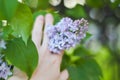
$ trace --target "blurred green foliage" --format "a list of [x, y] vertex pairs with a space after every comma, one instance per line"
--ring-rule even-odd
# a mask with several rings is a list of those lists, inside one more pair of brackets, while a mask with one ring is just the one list
[[16, 11], [18, 3], [18, 1], [16, 0], [10, 1], [12, 0], [0, 0], [0, 13], [1, 17], [0, 15], [0, 20], [3, 19], [11, 20], [11, 19], [14, 15]]
[[14, 30], [12, 34], [16, 37], [17, 37], [21, 36], [22, 38], [25, 42], [26, 44], [27, 42], [27, 41], [31, 33], [33, 22], [33, 16], [31, 11], [28, 6], [27, 6], [23, 4], [19, 4], [17, 9], [16, 13], [12, 19], [10, 23], [13, 30]]
[[[12, 64], [18, 67], [26, 73], [30, 77], [37, 63], [37, 52], [32, 54], [36, 55], [32, 58], [34, 56], [32, 55], [28, 55], [24, 53], [28, 53], [27, 48], [25, 51], [23, 47], [28, 48], [28, 45], [31, 52], [36, 51], [34, 46], [31, 41], [31, 43], [27, 44], [28, 39], [31, 35], [32, 25], [33, 27], [33, 22], [38, 15], [44, 15], [47, 13], [52, 13], [55, 19], [55, 23], [57, 23], [61, 18], [66, 16], [70, 17], [74, 19], [84, 18], [88, 19], [89, 25], [89, 30], [88, 32], [92, 34], [87, 34], [87, 36], [83, 41], [82, 40], [80, 46], [79, 44], [76, 48], [72, 48], [69, 50], [65, 51], [65, 56], [64, 54], [62, 63], [61, 67], [61, 70], [67, 68], [69, 72], [70, 76], [69, 80], [119, 80], [120, 78], [120, 0], [86, 0], [86, 4], [84, 6], [78, 5], [71, 9], [66, 8], [64, 5], [63, 0], [60, 5], [55, 7], [49, 4], [49, 0], [25, 0], [21, 3], [16, 0], [13, 1], [9, 0], [0, 0], [0, 40], [2, 39], [7, 40], [8, 44], [6, 51], [8, 52], [4, 52], [4, 50], [0, 50], [0, 53], [4, 53], [7, 57], [6, 59], [12, 63], [10, 64]], [[21, 57], [19, 55], [20, 50], [24, 51], [20, 53], [26, 56], [26, 60], [29, 60], [30, 58], [34, 59], [35, 60], [33, 65], [24, 65], [22, 68], [21, 65], [26, 63], [22, 55]], [[16, 56], [19, 56], [17, 60], [17, 58], [12, 58], [13, 53]], [[28, 71], [27, 67], [32, 68], [30, 74]], [[6, 25], [3, 25], [3, 20], [6, 20]], [[20, 62], [19, 58], [22, 58], [23, 60], [21, 61]], [[17, 48], [19, 44], [21, 47]], [[11, 51], [14, 51], [15, 48], [15, 53]], [[20, 38], [18, 39], [15, 38]]]
[[[66, 9], [65, 12], [66, 15], [72, 17], [76, 18], [76, 19], [80, 17], [86, 18], [87, 16], [86, 11], [85, 11], [83, 6], [79, 5], [77, 5], [77, 6], [71, 9]], [[77, 14], [76, 15], [76, 13], [77, 13]]]
[[[26, 72], [30, 80], [30, 76], [31, 78], [33, 71], [34, 73], [34, 70], [36, 67], [38, 63], [38, 57], [37, 50], [35, 46], [32, 41], [32, 40], [29, 39], [26, 47], [26, 44], [22, 41], [23, 40], [19, 38], [15, 38], [14, 40], [9, 41], [7, 45], [7, 49], [5, 50], [6, 58], [7, 59], [12, 63], [10, 64], [14, 64], [15, 67], [16, 65], [16, 67], [21, 69], [22, 71]], [[14, 47], [11, 47], [12, 46]]]

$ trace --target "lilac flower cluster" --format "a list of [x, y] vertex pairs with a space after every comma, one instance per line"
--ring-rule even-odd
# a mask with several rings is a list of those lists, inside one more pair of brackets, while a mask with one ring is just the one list
[[81, 20], [77, 20], [73, 21], [71, 18], [65, 17], [67, 18], [60, 19], [62, 20], [55, 25], [54, 26], [50, 25], [48, 27], [46, 31], [47, 31], [47, 33], [49, 40], [49, 44], [48, 42], [49, 46], [49, 50], [54, 53], [58, 53], [58, 54], [62, 51], [66, 49], [68, 49], [72, 47], [74, 47], [78, 44], [80, 43], [81, 39], [83, 39], [86, 35], [86, 33], [88, 29], [88, 24], [87, 20], [86, 20], [82, 18]]
[[10, 71], [10, 67], [8, 66], [6, 62], [3, 61], [1, 55], [0, 56], [0, 79], [2, 79], [7, 80], [8, 76], [12, 75], [12, 72]]

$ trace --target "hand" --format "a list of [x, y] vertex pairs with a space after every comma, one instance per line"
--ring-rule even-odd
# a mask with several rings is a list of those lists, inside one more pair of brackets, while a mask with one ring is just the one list
[[[43, 26], [45, 26], [44, 28], [45, 28], [44, 30], [47, 28], [47, 25], [52, 25], [54, 20], [53, 21], [53, 16], [50, 14], [48, 14], [44, 17], [40, 15], [36, 18], [34, 25], [34, 27], [32, 33], [32, 39], [36, 46], [39, 54], [39, 61], [38, 65], [31, 78], [31, 80], [67, 80], [69, 75], [68, 74], [67, 70], [65, 70], [61, 72], [60, 71], [60, 67], [62, 59], [63, 53], [62, 51], [61, 54], [52, 54], [48, 49], [48, 41], [47, 34], [43, 30]], [[20, 72], [24, 78], [24, 79], [23, 78], [21, 79], [11, 79], [9, 80], [27, 80], [27, 77]], [[16, 77], [17, 76], [13, 77], [14, 78], [16, 78]], [[20, 78], [18, 75], [18, 77]]]
[[[68, 76], [68, 74], [66, 70], [64, 72], [63, 71], [61, 75], [60, 71], [60, 67], [62, 59], [63, 53], [62, 51], [61, 54], [52, 54], [48, 49], [48, 40], [47, 35], [45, 31], [44, 32], [43, 34], [42, 30], [43, 32], [43, 27], [45, 24], [45, 28], [44, 30], [47, 28], [47, 25], [52, 25], [53, 23], [53, 16], [51, 14], [47, 14], [45, 17], [45, 18], [42, 16], [38, 16], [35, 22], [32, 34], [32, 39], [36, 46], [38, 50], [39, 56], [39, 63], [37, 68], [33, 75], [33, 76], [31, 80], [67, 80]], [[41, 43], [43, 37], [43, 41], [41, 45]], [[61, 78], [63, 79], [60, 79]]]

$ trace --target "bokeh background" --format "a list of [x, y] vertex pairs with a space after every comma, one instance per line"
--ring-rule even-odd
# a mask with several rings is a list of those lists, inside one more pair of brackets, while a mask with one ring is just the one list
[[[61, 4], [55, 7], [51, 7], [53, 8], [57, 11], [62, 15], [71, 17], [75, 19], [82, 18], [88, 19], [89, 25], [89, 31], [92, 35], [92, 36], [86, 43], [87, 49], [89, 49], [94, 56], [95, 60], [96, 59], [100, 66], [102, 70], [103, 76], [101, 79], [102, 80], [120, 80], [120, 0], [86, 0], [84, 5], [80, 5], [79, 2], [76, 6], [72, 6], [76, 0], [68, 0], [69, 3], [66, 4], [68, 4], [66, 7], [65, 2], [66, 1], [62, 1]], [[84, 0], [80, 0], [82, 1]], [[72, 2], [69, 2], [70, 1]]]
[[[81, 48], [82, 47], [77, 48], [77, 52], [73, 52], [75, 53], [79, 52], [80, 57], [86, 57], [84, 53], [88, 53], [93, 56], [89, 56], [95, 59], [95, 60], [90, 61], [88, 59], [87, 63], [84, 63], [79, 72], [81, 73], [80, 79], [78, 75], [73, 76], [71, 80], [116, 80], [120, 80], [120, 0], [18, 0], [21, 3], [26, 5], [24, 6], [22, 5], [17, 11], [18, 17], [17, 15], [13, 14], [17, 8], [17, 6], [15, 10], [14, 8], [14, 5], [15, 7], [17, 2], [14, 2], [13, 4], [12, 0], [6, 0], [6, 5], [3, 5], [7, 8], [3, 9], [0, 7], [0, 11], [4, 13], [5, 9], [7, 11], [5, 15], [7, 15], [7, 18], [4, 18], [7, 20], [1, 20], [5, 23], [14, 17], [16, 18], [14, 19], [13, 18], [13, 23], [8, 24], [7, 26], [10, 26], [16, 24], [21, 26], [22, 22], [24, 24], [28, 24], [32, 22], [32, 18], [30, 21], [28, 16], [27, 18], [26, 15], [29, 15], [31, 18], [31, 15], [33, 15], [35, 20], [36, 15], [44, 14], [47, 12], [55, 13], [53, 14], [57, 23], [60, 17], [70, 17], [73, 19], [79, 19], [84, 18], [88, 20], [89, 24], [89, 28], [88, 32], [91, 34], [92, 34], [90, 38], [85, 41], [84, 45], [85, 49]], [[4, 27], [0, 27], [0, 33], [6, 34], [4, 35], [0, 34], [0, 40], [1, 39], [8, 40], [8, 35], [11, 34], [11, 27], [5, 29], [5, 32], [2, 31], [4, 31]], [[68, 51], [66, 56], [70, 56], [71, 61], [74, 62], [77, 58], [74, 56], [71, 57], [71, 52], [73, 51]], [[26, 35], [26, 31], [24, 28], [27, 25], [23, 25], [23, 31], [21, 28], [20, 28], [23, 32], [23, 37], [27, 40], [28, 37], [30, 33], [30, 31], [28, 31], [27, 38], [25, 37], [27, 36], [24, 37], [24, 32]], [[18, 37], [19, 29], [12, 36], [13, 39], [15, 35], [15, 38]], [[63, 66], [64, 67], [67, 62], [67, 58], [70, 58], [65, 56], [66, 62], [65, 63]], [[0, 50], [1, 54], [3, 52], [4, 54], [4, 51]], [[72, 69], [71, 71], [74, 75], [74, 68], [72, 72]], [[83, 72], [80, 72], [83, 68], [84, 69]], [[10, 11], [9, 6], [11, 6], [11, 8], [11, 10]], [[23, 13], [24, 11], [29, 13]], [[98, 75], [102, 75], [99, 77], [98, 79]], [[1, 36], [4, 36], [5, 38], [5, 39], [2, 37]], [[0, 15], [0, 20], [1, 18], [1, 13]], [[94, 67], [95, 69], [97, 71], [94, 71]], [[1, 2], [1, 4], [0, 6], [3, 4]], [[83, 75], [85, 76], [82, 77], [82, 74]], [[30, 30], [32, 29], [27, 28]], [[0, 0], [2, 2], [4, 1]], [[10, 5], [13, 5], [13, 8], [12, 6]], [[75, 70], [77, 70], [76, 67]], [[97, 77], [95, 77], [96, 74]], [[26, 6], [27, 4], [27, 9]], [[24, 8], [25, 6], [25, 9], [22, 8]], [[87, 76], [88, 78], [85, 77]], [[16, 17], [17, 16], [17, 20]], [[100, 70], [101, 68], [101, 72]], [[94, 74], [94, 78], [93, 77]]]

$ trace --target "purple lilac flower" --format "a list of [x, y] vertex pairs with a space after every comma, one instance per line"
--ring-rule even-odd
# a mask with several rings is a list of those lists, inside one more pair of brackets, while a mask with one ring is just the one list
[[0, 40], [0, 48], [6, 49], [6, 42], [4, 40]]
[[11, 73], [10, 68], [5, 61], [4, 63], [2, 59], [1, 58], [3, 57], [0, 57], [0, 79], [2, 79], [7, 80], [8, 76], [12, 75], [12, 71]]
[[48, 36], [49, 40], [49, 50], [54, 53], [58, 53], [58, 54], [62, 51], [66, 49], [68, 49], [72, 47], [74, 47], [78, 44], [80, 43], [81, 39], [85, 38], [86, 37], [86, 33], [88, 29], [88, 24], [87, 20], [86, 20], [82, 18], [83, 19], [73, 21], [71, 18], [65, 17], [67, 18], [60, 19], [62, 20], [55, 25], [54, 26], [50, 25], [48, 26], [47, 31]]

